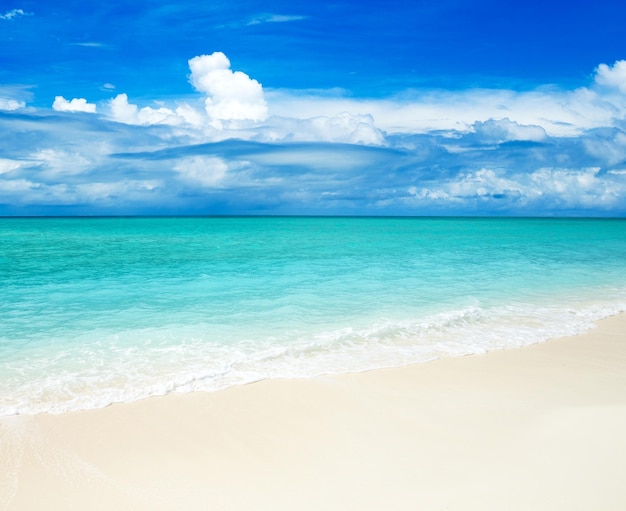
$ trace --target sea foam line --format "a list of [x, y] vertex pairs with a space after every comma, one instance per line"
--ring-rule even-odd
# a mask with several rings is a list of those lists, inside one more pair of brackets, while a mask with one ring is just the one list
[[626, 302], [577, 306], [535, 306], [511, 305], [487, 309], [474, 306], [415, 319], [407, 318], [401, 321], [379, 320], [366, 327], [349, 327], [310, 334], [302, 333], [287, 340], [273, 338], [254, 341], [249, 339], [231, 346], [208, 343], [202, 339], [186, 339], [182, 344], [157, 347], [146, 351], [137, 349], [106, 352], [106, 345], [95, 352], [80, 355], [90, 363], [68, 372], [57, 366], [53, 372], [38, 366], [39, 376], [21, 366], [22, 380], [14, 378], [5, 383], [0, 400], [0, 415], [55, 413], [101, 408], [109, 405], [177, 392], [214, 391], [270, 378], [302, 378], [362, 371], [430, 361], [445, 356], [464, 356], [499, 349], [520, 347], [554, 338], [580, 334], [593, 327], [596, 321], [626, 311]]

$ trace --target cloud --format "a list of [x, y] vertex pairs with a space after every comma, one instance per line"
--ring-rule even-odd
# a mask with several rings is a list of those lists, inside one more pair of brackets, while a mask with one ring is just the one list
[[332, 117], [320, 116], [305, 119], [283, 118], [269, 118], [263, 129], [264, 139], [268, 141], [312, 141], [346, 143], [370, 145], [385, 145], [385, 136], [376, 126], [371, 115], [353, 115], [347, 112], [342, 112]]
[[507, 118], [497, 120], [492, 118], [486, 121], [478, 121], [474, 123], [472, 127], [478, 138], [484, 141], [489, 141], [495, 143], [500, 143], [508, 141], [543, 141], [548, 137], [545, 129], [540, 126], [532, 125], [522, 125]]
[[3, 14], [0, 14], [0, 20], [11, 20], [18, 17], [25, 16], [29, 16], [32, 14], [26, 12], [21, 9], [13, 9]]
[[20, 101], [13, 99], [0, 98], [0, 110], [4, 110], [8, 111], [20, 109], [25, 107], [25, 101]]
[[626, 94], [626, 60], [615, 61], [614, 66], [609, 66], [606, 64], [600, 64], [596, 70], [595, 81], [598, 85], [618, 90], [622, 94]]
[[[389, 98], [356, 98], [340, 91], [267, 91], [246, 74], [231, 70], [230, 62], [222, 53], [191, 58], [189, 79], [197, 92], [196, 97], [163, 101], [157, 99], [141, 104], [122, 93], [94, 108], [89, 116], [53, 112], [49, 109], [21, 108], [0, 111], [0, 214], [148, 214], [152, 213], [225, 214], [366, 214], [579, 215], [626, 216], [626, 95], [620, 87], [623, 65], [599, 66], [587, 86], [568, 91], [550, 87], [520, 92], [503, 90], [411, 91]], [[90, 105], [84, 100], [58, 97], [55, 108], [77, 111]], [[23, 89], [3, 87], [1, 95], [24, 104]]]
[[0, 174], [5, 174], [13, 171], [22, 167], [24, 163], [20, 161], [9, 159], [4, 158], [0, 158]]
[[290, 15], [272, 14], [267, 13], [261, 14], [253, 17], [245, 24], [249, 26], [256, 25], [266, 23], [283, 23], [288, 22], [299, 21], [307, 18], [307, 16], [299, 15]]
[[225, 178], [228, 167], [225, 161], [218, 157], [210, 156], [189, 156], [191, 157], [182, 158], [173, 166], [174, 170], [178, 172], [182, 181], [197, 185], [204, 187], [216, 187]]
[[493, 213], [514, 214], [521, 212], [537, 215], [553, 214], [557, 211], [570, 213], [575, 212], [607, 210], [617, 207], [626, 194], [626, 184], [612, 176], [608, 178], [602, 176], [597, 168], [572, 169], [562, 168], [539, 168], [530, 173], [509, 173], [503, 170], [483, 169], [461, 174], [454, 179], [424, 186], [413, 186], [408, 189], [409, 195], [404, 202], [419, 208], [453, 209], [477, 212], [488, 210]]
[[98, 42], [78, 42], [76, 43], [71, 43], [72, 45], [77, 46], [86, 47], [101, 48], [106, 46], [105, 44]]
[[108, 101], [109, 114], [112, 119], [118, 122], [127, 124], [148, 126], [151, 125], [158, 125], [181, 126], [186, 125], [194, 127], [200, 127], [206, 122], [200, 113], [188, 104], [181, 104], [174, 109], [163, 106], [157, 108], [153, 108], [148, 106], [140, 108], [135, 104], [129, 103], [127, 94], [123, 93]]
[[25, 108], [27, 101], [31, 100], [33, 95], [31, 89], [34, 87], [30, 85], [24, 85], [17, 84], [13, 85], [0, 85], [0, 111], [12, 111]]
[[472, 131], [476, 122], [487, 122], [492, 119], [507, 119], [520, 125], [541, 127], [548, 135], [557, 136], [578, 135], [589, 129], [616, 125], [626, 119], [626, 61], [616, 61], [613, 66], [599, 65], [590, 86], [571, 90], [564, 90], [553, 87], [545, 87], [527, 91], [518, 91], [502, 89], [434, 90], [406, 91], [393, 97], [381, 98], [355, 98], [347, 94], [320, 94], [316, 91], [271, 90], [267, 94], [270, 116], [289, 116], [296, 111], [300, 117], [326, 116], [332, 117], [341, 112], [367, 114], [373, 117], [377, 127], [388, 134], [405, 133], [426, 133], [436, 130]]
[[261, 84], [241, 71], [231, 71], [229, 59], [221, 52], [215, 52], [210, 55], [203, 55], [192, 58], [188, 61], [191, 72], [189, 79], [195, 89], [206, 94], [205, 106], [206, 112], [216, 126], [221, 126], [221, 121], [237, 121], [241, 120], [262, 121], [267, 118], [267, 104], [265, 100]]
[[68, 112], [79, 112], [96, 113], [96, 104], [88, 103], [86, 99], [82, 98], [75, 98], [70, 101], [61, 96], [56, 96], [52, 108], [57, 111]]

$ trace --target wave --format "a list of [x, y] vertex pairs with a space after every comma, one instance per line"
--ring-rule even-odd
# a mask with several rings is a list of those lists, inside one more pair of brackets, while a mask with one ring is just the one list
[[626, 300], [622, 291], [609, 300], [534, 304], [518, 303], [490, 307], [478, 304], [427, 314], [419, 311], [399, 317], [364, 318], [349, 325], [340, 325], [329, 328], [290, 328], [275, 334], [255, 337], [253, 333], [240, 331], [238, 336], [216, 336], [213, 328], [207, 324], [170, 325], [164, 328], [132, 330], [105, 335], [86, 331], [75, 345], [55, 345], [53, 350], [38, 349], [6, 361], [0, 385], [0, 415], [58, 413], [96, 408], [176, 392], [214, 391], [270, 378], [303, 378], [362, 371], [431, 361], [440, 357], [479, 354], [493, 350], [525, 346], [555, 338], [579, 334], [593, 327], [596, 321], [626, 311]]

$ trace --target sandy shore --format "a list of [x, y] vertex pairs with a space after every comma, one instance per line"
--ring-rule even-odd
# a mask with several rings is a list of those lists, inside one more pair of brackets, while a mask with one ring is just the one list
[[626, 510], [626, 314], [605, 320], [587, 334], [524, 348], [380, 371], [307, 380], [266, 381], [221, 392], [174, 395], [92, 411], [55, 415], [0, 417], [0, 510], [484, 510]]

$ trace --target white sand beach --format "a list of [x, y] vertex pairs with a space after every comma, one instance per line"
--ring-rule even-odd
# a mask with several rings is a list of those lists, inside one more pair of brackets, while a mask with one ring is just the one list
[[54, 415], [0, 417], [0, 510], [433, 510], [626, 510], [626, 314], [604, 320], [586, 334], [523, 348], [364, 373], [308, 379], [264, 381], [215, 393], [176, 394], [97, 410]]

